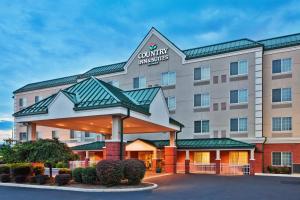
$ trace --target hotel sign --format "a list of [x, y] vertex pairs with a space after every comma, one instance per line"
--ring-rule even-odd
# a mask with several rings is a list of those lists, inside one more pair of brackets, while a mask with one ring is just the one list
[[156, 43], [151, 42], [147, 45], [149, 45], [149, 51], [145, 51], [141, 53], [138, 54], [138, 59], [139, 65], [142, 65], [147, 64], [148, 66], [153, 65], [159, 64], [161, 60], [162, 61], [165, 61], [169, 59], [168, 50], [168, 48], [162, 48], [158, 49]]

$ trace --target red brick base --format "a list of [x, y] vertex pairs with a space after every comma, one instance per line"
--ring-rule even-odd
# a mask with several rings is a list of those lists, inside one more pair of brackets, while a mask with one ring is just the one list
[[[104, 159], [115, 160], [120, 160], [120, 142], [116, 142], [106, 141], [105, 143], [105, 147], [106, 147], [104, 151]], [[125, 153], [126, 155], [125, 148], [125, 143], [123, 143], [123, 160], [125, 157]]]
[[189, 174], [190, 172], [190, 160], [185, 160], [185, 174]]
[[166, 173], [176, 173], [176, 167], [177, 155], [177, 151], [176, 147], [167, 146], [166, 145], [164, 149], [165, 151], [165, 169]]
[[215, 160], [216, 168], [216, 174], [221, 174], [221, 160]]

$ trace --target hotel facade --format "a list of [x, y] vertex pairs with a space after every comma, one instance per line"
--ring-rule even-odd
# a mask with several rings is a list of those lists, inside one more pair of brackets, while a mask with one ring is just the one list
[[[288, 166], [293, 173], [300, 172], [300, 89], [300, 34], [284, 36], [257, 41], [246, 39], [241, 39], [192, 49], [182, 50], [153, 27], [138, 46], [127, 61], [93, 68], [81, 74], [26, 85], [14, 92], [15, 139], [22, 141], [44, 138], [58, 138], [68, 144], [83, 160], [96, 161], [106, 158], [116, 159], [120, 156], [144, 160], [149, 171], [159, 168], [168, 172], [190, 172], [226, 174], [238, 171], [244, 174], [252, 174], [266, 171], [269, 166], [279, 167]], [[123, 152], [119, 150], [123, 140], [125, 144]], [[117, 106], [128, 111], [115, 110]]]

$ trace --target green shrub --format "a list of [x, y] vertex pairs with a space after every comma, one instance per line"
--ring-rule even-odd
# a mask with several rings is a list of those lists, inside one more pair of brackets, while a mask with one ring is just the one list
[[115, 160], [103, 160], [99, 162], [96, 167], [97, 176], [99, 180], [102, 185], [111, 186], [117, 185], [120, 184], [121, 180], [122, 180], [123, 176], [122, 164], [121, 161]]
[[22, 175], [18, 175], [16, 176], [15, 177], [15, 182], [18, 183], [23, 183], [27, 182], [27, 180], [28, 176]]
[[16, 164], [11, 164], [11, 169], [13, 177], [14, 176], [26, 176], [26, 177], [30, 175], [32, 171], [32, 167], [31, 164], [27, 163], [14, 163]]
[[29, 183], [36, 183], [36, 177], [34, 176], [29, 176], [28, 179]]
[[39, 175], [43, 175], [45, 171], [45, 168], [42, 166], [34, 166], [33, 168], [33, 172], [35, 175], [35, 176]]
[[122, 161], [123, 167], [124, 178], [128, 180], [128, 184], [133, 185], [141, 184], [140, 183], [142, 179], [143, 179], [146, 171], [146, 168], [144, 162], [140, 160], [136, 159], [130, 159]]
[[82, 183], [82, 172], [83, 168], [75, 168], [72, 172], [72, 176], [75, 182], [80, 183]]
[[82, 170], [82, 183], [85, 184], [96, 184], [97, 180], [97, 175], [96, 168], [94, 167], [88, 167], [83, 169]]
[[10, 175], [8, 174], [0, 174], [0, 181], [4, 183], [12, 181], [11, 180]]
[[291, 172], [291, 168], [289, 167], [282, 167], [272, 166], [268, 166], [267, 169], [269, 173], [282, 174], [290, 174]]
[[60, 174], [56, 175], [55, 179], [55, 183], [60, 186], [65, 185], [67, 185], [71, 179], [71, 175], [69, 174]]
[[58, 168], [68, 168], [68, 163], [63, 162], [59, 162], [57, 163], [56, 163], [55, 167]]
[[59, 168], [58, 174], [70, 174], [71, 176], [71, 170], [67, 168], [61, 168], [60, 170]]
[[0, 174], [10, 174], [10, 167], [8, 165], [2, 164], [0, 166]]

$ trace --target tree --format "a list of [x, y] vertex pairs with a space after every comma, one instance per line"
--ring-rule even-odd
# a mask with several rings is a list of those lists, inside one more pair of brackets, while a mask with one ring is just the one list
[[61, 162], [67, 162], [71, 160], [75, 160], [77, 157], [72, 151], [66, 144], [61, 142], [57, 139], [40, 139], [36, 141], [30, 141], [18, 144], [12, 147], [9, 151], [10, 152], [3, 155], [3, 160], [9, 163], [14, 162], [41, 162], [49, 166], [50, 173], [50, 177], [52, 177], [52, 167], [54, 163]]

